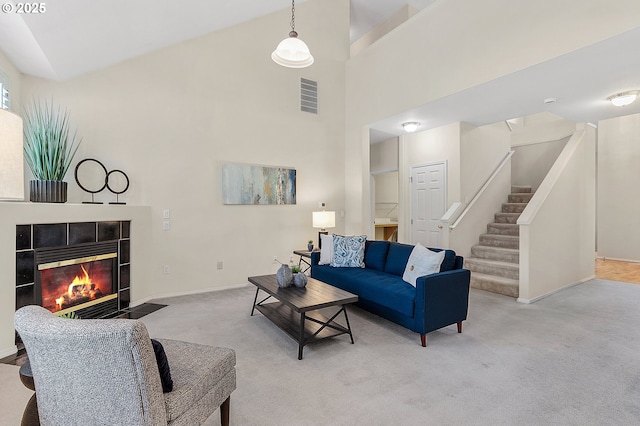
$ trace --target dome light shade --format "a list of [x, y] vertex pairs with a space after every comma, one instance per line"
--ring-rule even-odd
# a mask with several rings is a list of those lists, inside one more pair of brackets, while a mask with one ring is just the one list
[[415, 132], [420, 125], [420, 123], [418, 122], [406, 122], [402, 124], [402, 126], [407, 133], [411, 133]]
[[630, 104], [634, 102], [640, 92], [640, 91], [636, 90], [631, 90], [633, 91], [622, 92], [611, 96], [607, 98], [613, 105], [618, 106], [625, 106]]
[[313, 64], [314, 59], [305, 43], [297, 37], [297, 33], [294, 31], [290, 31], [289, 37], [280, 42], [277, 47], [273, 52], [271, 56], [273, 61], [282, 66], [293, 68], [302, 68], [307, 67]]

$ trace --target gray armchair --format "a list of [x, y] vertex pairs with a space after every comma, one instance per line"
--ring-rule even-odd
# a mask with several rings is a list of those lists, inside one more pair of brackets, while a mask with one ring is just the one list
[[154, 352], [146, 327], [141, 321], [121, 319], [75, 320], [59, 318], [40, 306], [26, 306], [15, 312], [15, 326], [23, 341], [30, 361], [34, 379], [39, 416], [42, 425], [189, 425], [201, 424], [220, 406], [222, 425], [229, 425], [230, 393], [236, 388], [235, 355], [234, 350], [172, 340], [158, 339], [164, 347], [173, 378], [173, 391], [163, 394], [160, 376]]

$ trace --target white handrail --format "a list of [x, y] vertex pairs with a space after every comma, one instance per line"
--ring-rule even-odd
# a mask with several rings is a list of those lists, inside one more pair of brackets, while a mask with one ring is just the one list
[[456, 227], [488, 187], [502, 169], [509, 161], [511, 157], [515, 151], [511, 150], [506, 154], [504, 158], [491, 175], [484, 184], [478, 191], [471, 201], [466, 207], [454, 223], [454, 224], [449, 227], [452, 230], [456, 228]]

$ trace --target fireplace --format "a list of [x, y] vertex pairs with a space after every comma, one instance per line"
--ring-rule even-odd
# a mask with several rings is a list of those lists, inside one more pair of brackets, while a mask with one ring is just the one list
[[110, 315], [118, 311], [118, 242], [114, 241], [89, 243], [59, 247], [35, 249], [35, 256], [36, 275], [35, 280], [35, 302], [54, 313], [62, 314], [74, 312], [82, 318], [99, 318]]

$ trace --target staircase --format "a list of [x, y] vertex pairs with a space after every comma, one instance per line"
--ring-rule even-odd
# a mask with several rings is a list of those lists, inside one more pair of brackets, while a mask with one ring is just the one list
[[471, 287], [518, 298], [519, 292], [519, 227], [516, 223], [518, 218], [533, 195], [530, 187], [513, 186], [507, 202], [503, 203], [501, 212], [495, 214], [495, 221], [487, 225], [487, 233], [480, 235], [479, 244], [471, 248], [471, 256], [465, 260], [465, 267], [471, 271]]

